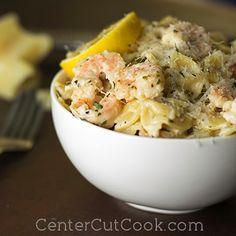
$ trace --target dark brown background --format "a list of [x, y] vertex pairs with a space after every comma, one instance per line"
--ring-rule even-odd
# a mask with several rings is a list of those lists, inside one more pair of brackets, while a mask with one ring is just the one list
[[190, 20], [203, 25], [211, 29], [216, 29], [221, 30], [232, 36], [236, 34], [236, 29], [234, 23], [236, 19], [236, 9], [231, 6], [227, 6], [212, 4], [216, 1], [210, 1], [212, 3], [204, 3], [209, 1], [200, 0], [123, 0], [116, 1], [104, 0], [42, 0], [38, 1], [28, 0], [0, 0], [0, 14], [3, 14], [7, 12], [16, 12], [20, 15], [22, 22], [26, 27], [35, 28], [46, 30], [48, 29], [55, 30], [67, 30], [86, 31], [97, 30], [118, 19], [125, 13], [134, 10], [141, 16], [147, 19], [152, 20], [158, 19], [166, 15], [173, 15], [185, 19]]
[[[58, 141], [52, 124], [51, 115], [47, 114], [45, 118], [35, 146], [31, 151], [24, 153], [8, 153], [0, 156], [0, 236], [54, 235], [54, 232], [36, 232], [35, 222], [39, 217], [45, 218], [49, 221], [55, 219], [63, 221], [90, 221], [97, 217], [107, 222], [131, 217], [132, 221], [151, 222], [156, 218], [166, 224], [172, 221], [180, 222], [199, 221], [204, 224], [204, 232], [151, 232], [147, 234], [160, 235], [236, 235], [236, 201], [235, 197], [217, 205], [192, 214], [175, 216], [146, 213], [132, 208], [115, 199], [110, 197], [96, 189], [83, 178], [72, 165], [64, 153]], [[30, 1], [24, 0], [18, 1], [0, 0], [0, 14], [12, 11], [18, 12], [24, 25], [32, 29], [42, 29], [51, 33], [57, 40], [72, 39], [85, 39], [104, 26], [117, 19], [130, 10], [137, 10], [140, 15], [149, 19], [157, 19], [166, 14], [171, 14], [200, 23], [211, 29], [222, 29], [231, 37], [236, 34], [236, 11], [232, 8], [216, 6], [189, 1], [181, 1], [181, 4], [176, 1], [135, 0], [119, 1], [95, 1], [90, 0], [84, 1], [69, 0], [65, 1]], [[43, 86], [49, 86], [51, 79], [57, 70], [57, 64], [64, 52], [53, 51], [41, 66]], [[105, 231], [97, 232], [61, 232], [60, 235], [105, 235]], [[0, 108], [0, 125], [11, 104], [0, 101]], [[146, 235], [146, 232], [118, 232], [117, 235]]]

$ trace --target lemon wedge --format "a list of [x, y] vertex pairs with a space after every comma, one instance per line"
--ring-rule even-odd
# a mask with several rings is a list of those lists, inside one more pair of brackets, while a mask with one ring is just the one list
[[131, 12], [116, 23], [100, 33], [95, 39], [86, 44], [84, 49], [77, 55], [71, 58], [68, 58], [61, 61], [60, 65], [69, 77], [72, 78], [74, 74], [73, 69], [78, 62], [82, 60], [91, 55], [102, 52], [105, 50], [112, 51], [120, 53], [123, 53], [128, 50], [128, 46], [136, 41], [140, 34], [142, 29], [141, 22], [135, 12]]

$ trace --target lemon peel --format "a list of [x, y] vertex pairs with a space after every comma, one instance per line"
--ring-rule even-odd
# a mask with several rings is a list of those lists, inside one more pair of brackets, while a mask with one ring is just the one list
[[68, 58], [61, 61], [60, 65], [67, 75], [71, 78], [74, 76], [73, 68], [75, 67], [78, 62], [88, 57], [88, 56], [102, 52], [106, 50], [121, 53], [123, 53], [127, 51], [130, 44], [134, 43], [140, 35], [142, 28], [141, 22], [139, 18], [135, 12], [130, 12], [123, 18], [116, 23], [105, 30], [100, 34], [93, 40], [88, 43], [86, 48], [81, 52], [77, 55], [71, 58]]

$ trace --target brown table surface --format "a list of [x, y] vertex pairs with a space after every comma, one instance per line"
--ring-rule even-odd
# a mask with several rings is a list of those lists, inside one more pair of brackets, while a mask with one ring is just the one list
[[[169, 215], [155, 214], [139, 211], [128, 206], [120, 201], [110, 197], [97, 189], [87, 182], [73, 166], [65, 154], [57, 138], [52, 122], [50, 113], [47, 113], [43, 121], [42, 126], [35, 145], [31, 151], [20, 153], [6, 153], [0, 156], [0, 236], [35, 235], [53, 235], [56, 233], [48, 230], [41, 232], [37, 231], [36, 224], [37, 219], [44, 218], [48, 221], [63, 221], [68, 222], [68, 220], [75, 222], [79, 221], [84, 222], [98, 218], [107, 223], [116, 219], [120, 223], [122, 219], [129, 218], [133, 222], [138, 221], [143, 223], [150, 222], [154, 223], [155, 219], [159, 221], [163, 221], [165, 226], [170, 222], [202, 222], [203, 226], [203, 231], [194, 232], [182, 231], [171, 232], [170, 230], [160, 232], [150, 231], [148, 235], [232, 235], [236, 235], [236, 226], [235, 222], [236, 214], [236, 196], [222, 203], [195, 213], [184, 215]], [[78, 232], [73, 228], [74, 232], [61, 232], [62, 235], [104, 235], [108, 233], [104, 230], [96, 232], [90, 229], [89, 231]], [[0, 124], [1, 124], [10, 104], [0, 102]], [[137, 232], [135, 230], [127, 232], [123, 231], [116, 232], [119, 235], [145, 235], [148, 233], [144, 231]], [[51, 77], [56, 68], [44, 67], [45, 77]], [[43, 227], [47, 224], [41, 222], [39, 227]], [[45, 87], [50, 81], [45, 78]], [[112, 236], [115, 232], [109, 232]]]
[[[138, 232], [134, 230], [128, 231], [110, 232], [111, 235], [158, 235], [202, 235], [209, 236], [236, 235], [236, 196], [224, 202], [195, 213], [183, 215], [170, 215], [154, 214], [136, 210], [98, 190], [85, 180], [69, 161], [57, 139], [49, 112], [45, 117], [35, 145], [31, 151], [22, 153], [6, 153], [0, 156], [0, 236], [54, 235], [59, 232], [48, 231], [39, 232], [36, 227], [36, 221], [40, 218], [44, 218], [48, 222], [62, 221], [87, 222], [97, 218], [103, 220], [107, 225], [111, 221], [117, 220], [119, 222], [126, 218], [143, 223], [148, 222], [163, 221], [164, 226], [171, 222], [179, 223], [202, 222], [204, 231], [193, 232], [177, 230], [173, 232], [169, 230], [164, 231]], [[113, 7], [114, 2], [104, 0], [98, 3], [103, 5], [105, 10], [109, 5], [114, 11], [114, 15], [109, 11], [102, 14], [95, 8], [91, 9], [95, 19], [103, 19], [100, 23], [96, 21], [92, 23], [88, 21], [88, 26], [95, 25], [97, 29], [114, 18], [131, 9], [135, 9], [150, 18], [156, 18], [157, 9], [164, 15], [171, 10], [171, 14], [184, 15], [190, 19], [199, 19], [210, 25], [213, 21], [208, 20], [208, 11], [212, 16], [211, 20], [218, 21], [217, 26], [224, 22], [232, 22], [234, 16], [232, 8], [224, 11], [220, 8], [212, 7], [206, 8], [202, 7], [187, 11], [183, 11], [175, 5], [171, 8], [167, 5], [155, 6], [159, 1], [150, 0], [146, 1], [137, 1], [135, 6], [134, 1], [118, 1], [121, 5]], [[78, 4], [79, 8], [70, 8], [61, 1], [50, 1], [51, 7], [39, 7], [43, 1], [14, 1], [2, 0], [0, 6], [0, 13], [14, 10], [20, 13], [24, 22], [33, 27], [42, 26], [42, 22], [55, 28], [57, 22], [56, 17], [48, 19], [51, 14], [52, 2], [59, 4], [57, 15], [61, 15], [66, 7], [68, 15], [60, 21], [60, 26], [67, 28], [73, 21], [75, 28], [76, 22], [67, 18], [76, 14], [76, 9], [80, 10], [81, 19], [77, 22], [83, 24], [82, 20], [86, 14], [84, 9], [89, 9], [92, 0], [83, 1], [85, 7], [81, 7], [81, 1], [69, 1]], [[57, 69], [54, 63], [46, 63], [43, 67], [44, 86], [48, 86], [53, 75]], [[96, 232], [90, 229], [89, 231], [76, 232], [64, 231], [59, 235], [108, 235], [105, 230]], [[0, 102], [0, 123], [1, 125], [10, 104]], [[42, 8], [46, 15], [42, 18], [41, 12]], [[235, 25], [223, 23], [226, 27]], [[31, 10], [26, 11], [25, 5]], [[69, 10], [74, 13], [69, 15]], [[54, 59], [58, 57], [52, 54]], [[40, 226], [46, 226], [41, 222]], [[85, 29], [90, 28], [84, 25]], [[233, 32], [227, 28], [228, 32]]]

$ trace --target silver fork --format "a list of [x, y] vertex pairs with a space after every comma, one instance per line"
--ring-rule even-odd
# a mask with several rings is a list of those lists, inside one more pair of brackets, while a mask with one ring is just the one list
[[35, 136], [40, 126], [41, 121], [43, 117], [44, 110], [41, 104], [37, 101], [36, 94], [34, 90], [30, 90], [22, 93], [18, 96], [16, 100], [13, 104], [5, 120], [2, 125], [2, 129], [0, 132], [0, 153], [8, 151], [23, 151], [31, 149], [33, 147], [34, 141]]

